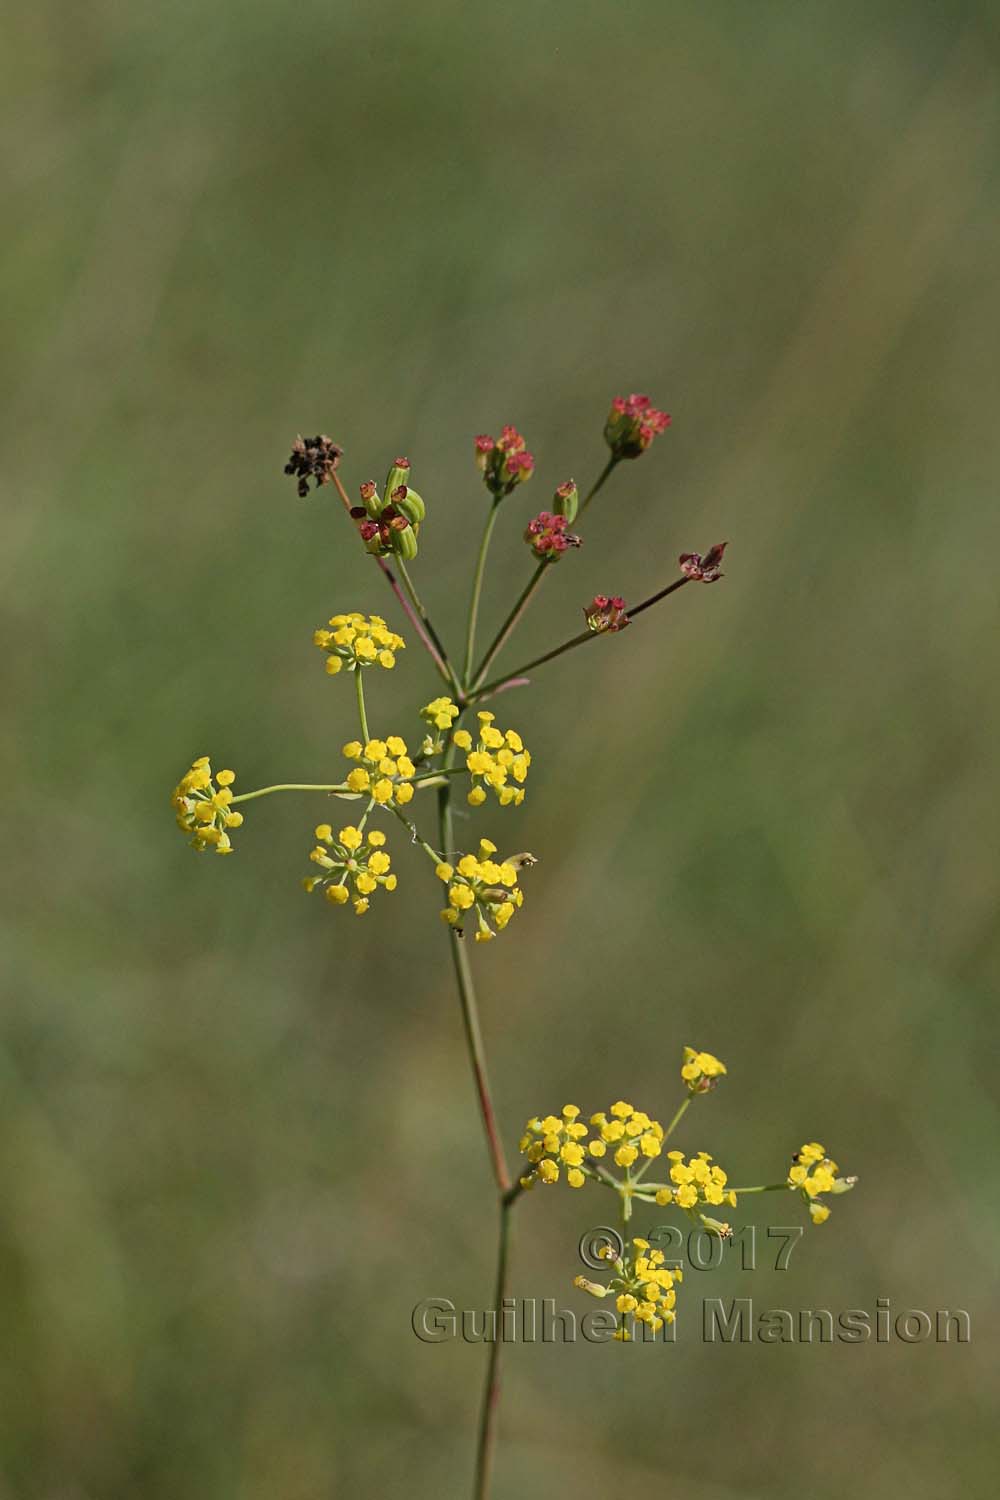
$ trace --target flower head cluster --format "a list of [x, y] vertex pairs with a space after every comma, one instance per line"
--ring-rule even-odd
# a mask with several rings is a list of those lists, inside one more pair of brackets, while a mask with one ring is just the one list
[[728, 1177], [724, 1170], [714, 1162], [710, 1154], [701, 1152], [685, 1161], [683, 1152], [674, 1150], [666, 1153], [672, 1164], [668, 1175], [675, 1186], [658, 1189], [655, 1201], [662, 1206], [673, 1203], [685, 1209], [692, 1209], [702, 1203], [718, 1206], [724, 1203], [736, 1207], [736, 1193], [726, 1187]]
[[[587, 1138], [590, 1128], [579, 1120], [580, 1110], [575, 1104], [563, 1107], [562, 1117], [550, 1115], [543, 1118], [535, 1117], [527, 1122], [518, 1147], [529, 1163], [529, 1168], [520, 1180], [522, 1187], [531, 1187], [537, 1181], [549, 1186], [559, 1180], [561, 1170], [565, 1169], [567, 1182], [574, 1188], [582, 1187], [585, 1180], [584, 1166], [587, 1160]], [[598, 1141], [598, 1156], [603, 1155], [606, 1148]]]
[[823, 1223], [829, 1217], [830, 1208], [819, 1196], [824, 1193], [841, 1194], [853, 1188], [857, 1181], [856, 1176], [841, 1177], [836, 1163], [827, 1157], [823, 1146], [815, 1141], [803, 1145], [795, 1155], [788, 1176], [789, 1187], [801, 1190], [807, 1201], [812, 1221], [817, 1224]]
[[384, 850], [385, 836], [380, 830], [370, 830], [366, 837], [358, 827], [350, 826], [340, 829], [335, 840], [330, 824], [320, 824], [315, 830], [317, 845], [310, 854], [311, 859], [325, 873], [306, 877], [303, 882], [307, 893], [322, 887], [326, 898], [334, 905], [343, 905], [352, 900], [355, 913], [360, 916], [369, 911], [369, 898], [380, 886], [389, 892], [396, 889], [396, 875], [390, 872], [391, 858]]
[[347, 774], [346, 783], [351, 792], [366, 794], [376, 803], [384, 805], [394, 802], [403, 806], [413, 798], [414, 789], [411, 778], [415, 775], [415, 767], [407, 752], [406, 742], [400, 736], [390, 735], [384, 740], [374, 738], [363, 745], [359, 740], [351, 741], [343, 746], [343, 753], [348, 760], [355, 762], [354, 768]]
[[601, 1162], [610, 1151], [614, 1164], [627, 1170], [641, 1157], [651, 1161], [661, 1154], [664, 1133], [662, 1125], [624, 1101], [616, 1101], [608, 1110], [590, 1116], [588, 1124], [579, 1123], [579, 1109], [573, 1105], [564, 1107], [561, 1120], [554, 1115], [528, 1120], [519, 1147], [530, 1166], [521, 1179], [521, 1186], [530, 1187], [535, 1183], [552, 1184], [559, 1180], [561, 1166], [567, 1169], [567, 1180], [572, 1187], [581, 1187], [587, 1175], [594, 1176], [594, 1162]]
[[214, 777], [209, 757], [199, 757], [173, 791], [171, 801], [176, 813], [178, 826], [190, 836], [190, 843], [198, 852], [213, 848], [218, 855], [233, 852], [228, 830], [242, 825], [243, 815], [230, 807], [234, 795], [231, 789], [236, 774], [231, 770], [220, 770]]
[[664, 431], [671, 423], [670, 416], [654, 407], [648, 395], [631, 394], [628, 398], [618, 397], [613, 400], [604, 431], [605, 438], [615, 459], [634, 459], [641, 455], [652, 443], [657, 435]]
[[685, 1046], [683, 1055], [684, 1059], [681, 1069], [681, 1077], [692, 1094], [705, 1093], [716, 1087], [721, 1078], [727, 1071], [726, 1066], [712, 1054]]
[[420, 716], [435, 729], [446, 732], [450, 730], [454, 720], [459, 715], [459, 708], [450, 697], [442, 696], [432, 700], [420, 709]]
[[719, 580], [723, 575], [721, 567], [724, 552], [728, 544], [724, 542], [713, 546], [703, 555], [696, 553], [680, 554], [679, 563], [682, 573], [690, 580], [711, 583]]
[[532, 455], [526, 451], [525, 439], [512, 425], [504, 425], [499, 440], [487, 435], [477, 436], [474, 442], [475, 461], [490, 492], [498, 499], [510, 494], [517, 485], [530, 479], [534, 470], [534, 461]]
[[496, 845], [484, 838], [480, 841], [478, 857], [470, 854], [462, 855], [455, 865], [443, 861], [436, 866], [437, 877], [448, 886], [447, 905], [441, 912], [442, 919], [461, 933], [465, 921], [474, 914], [477, 923], [476, 942], [492, 941], [498, 931], [504, 930], [523, 900], [523, 893], [518, 885], [519, 869], [537, 863], [533, 855], [522, 855], [498, 862], [494, 858]]
[[629, 1327], [630, 1318], [645, 1324], [655, 1333], [667, 1322], [672, 1323], [675, 1319], [676, 1292], [673, 1288], [684, 1279], [681, 1267], [666, 1268], [664, 1252], [652, 1248], [647, 1240], [635, 1236], [619, 1256], [610, 1245], [602, 1248], [601, 1256], [610, 1262], [616, 1273], [606, 1285], [591, 1281], [581, 1275], [574, 1278], [574, 1285], [596, 1297], [614, 1296], [616, 1309], [620, 1315], [619, 1327], [614, 1336], [620, 1341], [629, 1341], [632, 1337]]
[[327, 628], [316, 629], [313, 636], [314, 644], [327, 652], [326, 671], [333, 676], [346, 667], [350, 671], [376, 665], [388, 670], [395, 666], [395, 653], [406, 648], [403, 638], [388, 628], [384, 619], [379, 615], [366, 616], [356, 612], [331, 616]]
[[581, 538], [567, 530], [567, 519], [564, 515], [542, 511], [528, 523], [523, 538], [530, 546], [536, 558], [543, 561], [553, 562], [558, 560], [568, 548], [581, 546]]
[[630, 621], [625, 609], [624, 597], [618, 596], [596, 595], [590, 604], [584, 607], [584, 614], [588, 628], [595, 633], [616, 632], [628, 626]]
[[284, 468], [285, 474], [296, 476], [298, 493], [302, 498], [308, 495], [309, 479], [313, 480], [317, 489], [330, 482], [344, 450], [323, 434], [306, 440], [300, 434], [293, 444], [290, 457]]
[[452, 738], [457, 748], [466, 753], [466, 766], [472, 778], [472, 786], [467, 796], [469, 805], [478, 806], [487, 800], [486, 786], [494, 791], [502, 807], [523, 802], [525, 794], [523, 787], [531, 761], [530, 753], [524, 746], [519, 734], [513, 730], [501, 731], [493, 726], [495, 717], [491, 712], [482, 711], [478, 713], [479, 727], [478, 738], [475, 744], [469, 731], [462, 729], [455, 731]]
[[394, 552], [405, 560], [411, 560], [417, 556], [420, 524], [425, 519], [426, 507], [421, 495], [409, 485], [410, 465], [407, 457], [397, 457], [388, 473], [384, 495], [380, 495], [375, 481], [367, 481], [360, 486], [361, 505], [351, 507], [350, 512], [368, 551], [379, 556]]

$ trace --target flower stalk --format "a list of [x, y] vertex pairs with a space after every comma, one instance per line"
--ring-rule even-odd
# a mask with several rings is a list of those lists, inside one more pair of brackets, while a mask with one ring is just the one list
[[[528, 1121], [519, 1145], [521, 1169], [512, 1177], [494, 1104], [469, 945], [488, 944], [505, 931], [522, 904], [521, 874], [537, 862], [531, 853], [501, 856], [490, 839], [479, 838], [476, 852], [456, 848], [454, 802], [461, 788], [468, 808], [521, 806], [532, 758], [519, 733], [477, 706], [487, 697], [527, 683], [528, 674], [599, 635], [614, 634], [690, 581], [717, 582], [725, 545], [680, 555], [681, 576], [628, 611], [621, 595], [597, 595], [584, 610], [586, 628], [513, 671], [487, 680], [489, 669], [522, 620], [546, 573], [581, 542], [567, 527], [583, 515], [620, 463], [642, 457], [671, 420], [642, 395], [614, 399], [604, 432], [610, 455], [582, 502], [571, 479], [555, 488], [553, 510], [541, 510], [523, 533], [537, 564], [475, 668], [476, 639], [491, 544], [503, 502], [534, 474], [535, 461], [515, 427], [474, 439], [474, 459], [488, 493], [489, 505], [473, 567], [461, 677], [409, 573], [429, 507], [410, 483], [410, 460], [393, 459], [381, 494], [374, 480], [360, 486], [360, 504], [352, 505], [339, 475], [342, 448], [325, 435], [296, 439], [287, 467], [301, 497], [332, 483], [352, 523], [359, 548], [375, 558], [408, 622], [449, 691], [420, 708], [421, 738], [412, 755], [405, 737], [371, 732], [365, 674], [393, 670], [407, 643], [380, 616], [338, 612], [312, 635], [330, 677], [353, 673], [359, 736], [341, 746], [348, 772], [333, 783], [277, 783], [236, 795], [232, 769], [213, 770], [209, 757], [198, 757], [181, 779], [172, 796], [178, 824], [196, 850], [229, 854], [245, 816], [236, 807], [279, 791], [311, 792], [363, 805], [358, 822], [316, 824], [305, 889], [362, 917], [398, 888], [381, 816], [390, 814], [431, 863], [447, 937], [464, 1039], [498, 1212], [493, 1312], [499, 1324], [489, 1349], [475, 1448], [472, 1500], [488, 1500], [498, 1437], [503, 1342], [499, 1326], [510, 1278], [513, 1205], [530, 1191], [563, 1181], [573, 1190], [598, 1188], [615, 1192], [626, 1232], [637, 1201], [675, 1208], [707, 1232], [725, 1239], [730, 1226], [703, 1211], [752, 1192], [793, 1191], [806, 1203], [813, 1223], [823, 1223], [831, 1211], [825, 1199], [853, 1188], [817, 1142], [806, 1142], [792, 1158], [785, 1181], [732, 1190], [725, 1170], [707, 1153], [667, 1149], [696, 1095], [712, 1091], [727, 1069], [710, 1053], [684, 1048], [681, 1076], [687, 1092], [667, 1126], [622, 1099], [584, 1119], [576, 1105]], [[593, 1297], [612, 1297], [619, 1318], [615, 1338], [628, 1342], [636, 1321], [655, 1331], [672, 1320], [682, 1270], [665, 1267], [663, 1254], [635, 1236], [606, 1255], [607, 1283], [577, 1277], [576, 1285]], [[427, 838], [407, 808], [419, 790], [437, 791], [436, 843]], [[645, 1177], [657, 1160], [666, 1168], [655, 1183]]]

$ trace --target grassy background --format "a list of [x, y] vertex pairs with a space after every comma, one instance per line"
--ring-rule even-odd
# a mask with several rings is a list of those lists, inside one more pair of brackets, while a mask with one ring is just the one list
[[[658, 1115], [673, 1109], [680, 1044], [711, 1047], [730, 1063], [726, 1087], [699, 1105], [681, 1144], [713, 1150], [740, 1180], [773, 1176], [799, 1141], [816, 1135], [863, 1184], [778, 1272], [691, 1274], [677, 1348], [515, 1347], [510, 1353], [497, 1497], [681, 1491], [691, 1500], [857, 1494], [932, 1500], [993, 1494], [990, 1395], [996, 1232], [996, 612], [998, 24], [991, 4], [631, 0], [471, 7], [451, 1], [36, 4], [7, 8], [2, 56], [5, 222], [3, 657], [6, 850], [0, 1146], [0, 1495], [18, 1500], [256, 1500], [465, 1494], [482, 1349], [415, 1340], [409, 1310], [430, 1294], [481, 1308], [492, 1276], [493, 1207], [433, 895], [411, 850], [398, 850], [402, 889], [360, 925], [297, 890], [318, 808], [294, 797], [255, 804], [228, 863], [192, 855], [174, 831], [166, 794], [196, 753], [236, 766], [241, 784], [332, 778], [352, 723], [349, 692], [325, 679], [309, 633], [333, 609], [389, 606], [326, 494], [302, 504], [279, 471], [295, 431], [334, 433], [353, 485], [405, 450], [431, 508], [417, 571], [442, 630], [457, 637], [485, 498], [469, 459], [472, 434], [517, 422], [539, 461], [496, 546], [486, 619], [496, 618], [527, 572], [520, 527], [563, 477], [595, 474], [609, 396], [648, 388], [675, 425], [587, 514], [587, 543], [548, 584], [507, 664], [562, 638], [596, 588], [639, 598], [672, 576], [677, 552], [729, 538], [726, 582], [686, 590], [627, 634], [575, 654], [502, 703], [536, 754], [527, 804], [479, 826], [543, 856], [514, 929], [476, 957], [503, 1129], [512, 1145], [529, 1112], [626, 1095]], [[969, 1308], [972, 1345], [713, 1348], [697, 1338], [702, 1295], [752, 1295], [757, 1306]], [[513, 1291], [572, 1305], [578, 1233], [606, 1216], [604, 1199], [558, 1192], [520, 1207]], [[376, 696], [378, 725], [402, 728], [432, 683], [414, 648]], [[782, 1199], [757, 1222], [796, 1217]]]

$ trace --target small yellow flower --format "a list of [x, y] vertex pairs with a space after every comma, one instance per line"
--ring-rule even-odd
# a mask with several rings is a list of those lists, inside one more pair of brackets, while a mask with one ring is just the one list
[[200, 852], [210, 848], [220, 855], [233, 852], [228, 830], [241, 827], [244, 816], [230, 806], [233, 800], [232, 786], [236, 774], [229, 769], [220, 770], [214, 777], [209, 757], [197, 758], [174, 790], [171, 799], [178, 826], [190, 836], [189, 843]]
[[681, 1069], [681, 1076], [691, 1093], [704, 1093], [715, 1087], [727, 1070], [725, 1065], [712, 1054], [685, 1046], [684, 1051], [684, 1059]]
[[857, 1182], [856, 1176], [840, 1177], [838, 1165], [826, 1155], [825, 1149], [819, 1142], [806, 1142], [793, 1157], [787, 1180], [789, 1187], [799, 1191], [807, 1203], [812, 1223], [823, 1224], [830, 1215], [830, 1207], [821, 1200], [820, 1194], [838, 1195], [851, 1190]]
[[443, 861], [436, 866], [436, 874], [448, 887], [448, 904], [441, 913], [442, 919], [461, 933], [464, 912], [474, 912], [477, 921], [476, 942], [488, 942], [504, 930], [523, 901], [523, 894], [518, 884], [520, 866], [536, 862], [529, 856], [521, 856], [520, 865], [504, 860], [498, 861], [492, 857], [496, 852], [496, 846], [491, 841], [483, 839], [480, 843], [478, 856], [464, 854], [455, 866]]
[[433, 699], [420, 710], [420, 716], [429, 724], [438, 730], [448, 732], [451, 728], [452, 724], [459, 713], [459, 708], [449, 697], [443, 696]]
[[357, 612], [332, 616], [326, 628], [315, 630], [312, 643], [327, 653], [326, 669], [332, 676], [345, 669], [352, 671], [376, 665], [390, 671], [395, 665], [395, 653], [406, 647], [403, 638], [388, 628], [384, 619], [378, 615], [366, 616]]
[[350, 741], [343, 746], [343, 753], [346, 759], [355, 763], [346, 777], [346, 784], [353, 793], [368, 793], [376, 803], [383, 806], [393, 802], [401, 806], [406, 804], [413, 798], [414, 790], [411, 778], [416, 775], [416, 769], [408, 754], [406, 742], [399, 735], [390, 735], [385, 740], [374, 738], [363, 745], [357, 740]]
[[[673, 1192], [665, 1195], [662, 1202], [675, 1201], [681, 1208], [692, 1209], [699, 1204], [719, 1205], [724, 1203], [736, 1207], [736, 1194], [727, 1187], [728, 1178], [726, 1172], [716, 1164], [708, 1153], [701, 1152], [685, 1161], [682, 1152], [669, 1152], [668, 1157], [672, 1163], [668, 1174], [671, 1181], [675, 1186]], [[656, 1201], [661, 1201], [659, 1193]]]
[[[568, 1167], [567, 1180], [574, 1186], [582, 1186], [587, 1176], [598, 1177], [593, 1164], [606, 1155], [608, 1141], [619, 1142], [613, 1158], [617, 1166], [630, 1169], [639, 1158], [640, 1152], [650, 1159], [660, 1154], [664, 1132], [661, 1124], [623, 1101], [619, 1101], [607, 1111], [591, 1115], [587, 1123], [582, 1122], [580, 1109], [574, 1104], [565, 1105], [560, 1116], [553, 1115], [528, 1120], [519, 1148], [528, 1161], [528, 1170], [521, 1180], [527, 1186], [538, 1180], [557, 1180], [541, 1175], [541, 1164], [546, 1160]], [[615, 1114], [616, 1118], [609, 1120], [607, 1114]], [[574, 1171], [580, 1179], [570, 1176]]]
[[515, 730], [501, 731], [495, 727], [493, 713], [483, 711], [478, 714], [478, 740], [474, 742], [468, 730], [460, 729], [452, 734], [452, 743], [466, 755], [466, 767], [472, 779], [472, 786], [466, 798], [471, 806], [479, 806], [487, 800], [488, 791], [493, 791], [501, 806], [518, 805], [524, 800], [524, 787], [532, 757]]
[[594, 1296], [614, 1296], [620, 1323], [614, 1337], [623, 1343], [632, 1339], [631, 1318], [644, 1323], [654, 1332], [675, 1320], [676, 1294], [675, 1286], [683, 1279], [680, 1270], [666, 1269], [662, 1252], [651, 1250], [647, 1241], [637, 1237], [624, 1247], [622, 1257], [613, 1257], [615, 1273], [606, 1285], [590, 1282], [581, 1277], [574, 1278], [574, 1285]]
[[360, 828], [350, 824], [341, 828], [335, 839], [330, 824], [319, 824], [315, 830], [317, 844], [309, 857], [320, 869], [320, 874], [306, 878], [303, 883], [307, 893], [322, 887], [325, 898], [335, 905], [344, 905], [351, 899], [356, 915], [364, 915], [370, 908], [369, 898], [380, 886], [388, 892], [396, 889], [396, 875], [390, 872], [391, 858], [384, 850], [385, 836], [380, 830], [372, 830], [365, 835]]

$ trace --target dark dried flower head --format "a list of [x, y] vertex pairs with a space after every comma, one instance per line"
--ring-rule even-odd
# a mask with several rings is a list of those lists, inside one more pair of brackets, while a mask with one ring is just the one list
[[681, 571], [688, 579], [710, 583], [717, 581], [722, 577], [721, 563], [725, 549], [728, 544], [724, 542], [713, 546], [706, 554], [690, 553], [682, 554], [679, 559]]
[[297, 476], [299, 496], [304, 497], [308, 494], [309, 480], [313, 480], [317, 488], [330, 482], [343, 452], [340, 446], [323, 434], [306, 440], [300, 434], [294, 442], [289, 460], [284, 469], [285, 474]]
[[612, 596], [596, 595], [590, 604], [584, 608], [584, 612], [588, 628], [595, 633], [616, 632], [628, 626], [630, 622], [625, 609], [625, 602], [622, 596]]

